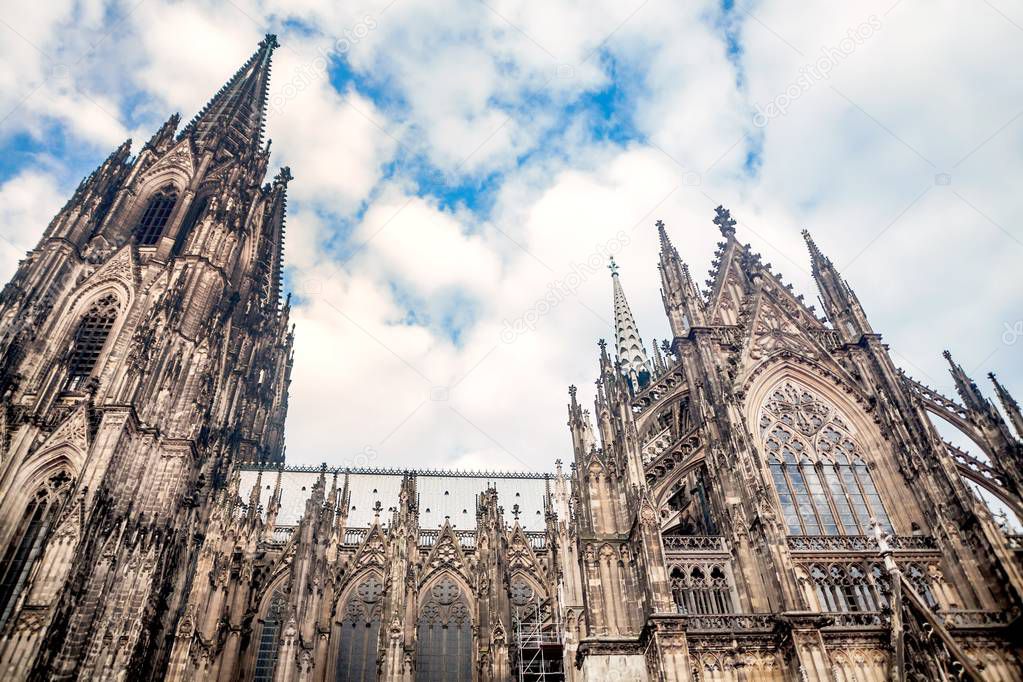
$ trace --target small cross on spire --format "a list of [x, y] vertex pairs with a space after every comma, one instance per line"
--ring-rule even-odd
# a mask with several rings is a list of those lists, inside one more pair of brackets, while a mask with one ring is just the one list
[[616, 276], [618, 273], [618, 267], [612, 255], [609, 261], [608, 269], [612, 272], [612, 276]]

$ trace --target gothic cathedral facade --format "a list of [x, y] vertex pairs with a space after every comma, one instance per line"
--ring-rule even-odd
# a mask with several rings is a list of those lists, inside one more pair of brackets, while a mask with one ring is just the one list
[[[736, 234], [736, 221], [720, 206], [713, 221], [723, 238], [702, 291], [659, 221], [661, 295], [673, 339], [646, 349], [613, 263], [614, 343], [599, 343], [599, 372], [592, 412], [569, 390], [570, 465], [544, 475], [285, 466], [283, 438], [293, 352], [288, 302], [281, 301], [288, 168], [265, 181], [270, 155], [263, 131], [274, 36], [270, 37], [187, 126], [173, 117], [132, 157], [127, 141], [78, 187], [0, 295], [0, 680], [424, 681], [755, 681], [1022, 680], [1023, 534], [1023, 415], [1008, 390], [992, 377], [1000, 411], [946, 352], [959, 397], [946, 397], [899, 370], [848, 283], [804, 232], [825, 317], [818, 316]], [[945, 441], [935, 425], [939, 421], [963, 433], [968, 449]]]

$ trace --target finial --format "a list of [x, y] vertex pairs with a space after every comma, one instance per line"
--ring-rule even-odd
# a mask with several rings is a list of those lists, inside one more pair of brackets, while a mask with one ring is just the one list
[[657, 228], [659, 237], [661, 252], [666, 255], [670, 254], [674, 250], [666, 231], [666, 226], [662, 220], [657, 220], [655, 224], [656, 228]]
[[736, 221], [731, 218], [729, 210], [720, 205], [715, 208], [716, 216], [713, 221], [719, 228], [722, 234], [727, 238], [734, 236]]
[[515, 520], [518, 521], [521, 512], [520, 505], [517, 503], [512, 506], [512, 513]]
[[615, 261], [613, 255], [609, 260], [608, 268], [611, 272], [613, 277], [618, 275], [618, 267]]

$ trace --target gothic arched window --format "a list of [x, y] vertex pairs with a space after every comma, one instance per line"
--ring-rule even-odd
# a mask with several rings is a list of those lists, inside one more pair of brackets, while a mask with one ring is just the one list
[[472, 678], [472, 622], [468, 601], [457, 583], [449, 577], [444, 577], [422, 596], [423, 603], [418, 622], [417, 637], [416, 682], [470, 682]]
[[534, 624], [543, 620], [541, 599], [529, 582], [521, 576], [515, 576], [512, 580], [510, 586], [510, 600], [512, 608], [513, 623]]
[[669, 582], [678, 613], [704, 615], [729, 613], [733, 611], [729, 580], [723, 566], [718, 564], [676, 566], [670, 571]]
[[376, 575], [366, 578], [355, 590], [348, 600], [341, 617], [341, 630], [335, 678], [336, 682], [374, 682], [377, 678], [377, 664], [378, 644], [381, 622], [383, 584]]
[[32, 497], [10, 542], [0, 561], [0, 626], [6, 623], [14, 607], [18, 596], [25, 586], [34, 563], [42, 550], [48, 534], [70, 487], [70, 476], [63, 472], [52, 478]]
[[67, 390], [74, 391], [80, 389], [93, 373], [111, 331], [119, 314], [119, 303], [117, 297], [112, 294], [108, 294], [94, 303], [80, 322], [73, 341], [68, 373]]
[[868, 571], [866, 566], [857, 564], [843, 564], [819, 565], [815, 564], [810, 567], [809, 573], [814, 585], [821, 611], [828, 612], [872, 612], [881, 611], [885, 605], [885, 581], [882, 570], [878, 566], [874, 566]]
[[177, 192], [171, 185], [153, 193], [135, 229], [135, 238], [137, 243], [142, 246], [151, 246], [157, 244], [163, 233], [177, 200]]
[[272, 680], [278, 654], [280, 635], [287, 602], [284, 594], [279, 590], [275, 590], [272, 595], [261, 628], [255, 667], [253, 677], [253, 682], [268, 682]]
[[848, 426], [835, 408], [805, 388], [792, 382], [785, 382], [772, 393], [761, 411], [760, 425], [774, 485], [779, 495], [787, 531], [795, 535], [865, 535], [871, 533], [871, 523], [874, 519], [887, 531], [892, 531], [891, 523], [860, 450]]

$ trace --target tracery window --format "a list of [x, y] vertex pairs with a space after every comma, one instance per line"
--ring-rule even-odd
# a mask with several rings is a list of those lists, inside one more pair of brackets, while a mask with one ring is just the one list
[[881, 611], [886, 604], [887, 580], [885, 572], [881, 566], [850, 563], [848, 564], [811, 565], [809, 571], [810, 578], [813, 582], [821, 610], [827, 612], [872, 612]]
[[760, 424], [774, 485], [778, 493], [787, 530], [793, 535], [865, 535], [871, 533], [871, 523], [874, 519], [887, 531], [892, 532], [891, 524], [861, 451], [845, 421], [835, 408], [807, 389], [792, 382], [785, 382], [772, 393], [761, 411]]
[[43, 548], [47, 537], [70, 488], [71, 481], [70, 476], [63, 472], [52, 478], [32, 497], [10, 542], [0, 561], [0, 626], [7, 622], [14, 608], [17, 598], [25, 586], [35, 562]]
[[460, 588], [452, 578], [444, 577], [422, 596], [423, 602], [417, 628], [417, 645], [416, 682], [470, 682], [472, 678], [472, 622], [468, 601]]
[[510, 599], [512, 610], [513, 623], [534, 623], [541, 620], [540, 611], [541, 602], [535, 591], [529, 582], [520, 576], [515, 576], [512, 580], [510, 586]]
[[135, 230], [135, 240], [141, 246], [151, 246], [157, 244], [162, 236], [177, 200], [177, 192], [173, 187], [169, 186], [154, 193], [150, 199]]
[[96, 301], [80, 322], [73, 341], [68, 373], [67, 390], [72, 391], [79, 390], [92, 374], [95, 368], [119, 313], [119, 304], [116, 296], [109, 294]]
[[335, 678], [336, 682], [374, 682], [377, 678], [377, 666], [378, 644], [381, 624], [383, 585], [378, 576], [372, 575], [362, 581], [348, 600], [341, 617], [340, 638]]
[[724, 567], [719, 564], [673, 566], [670, 572], [669, 582], [678, 613], [697, 615], [724, 614], [733, 612], [729, 580]]
[[280, 634], [287, 603], [285, 596], [280, 590], [275, 590], [272, 595], [265, 614], [258, 644], [257, 656], [253, 678], [254, 682], [269, 682], [273, 679], [273, 675], [278, 655]]

